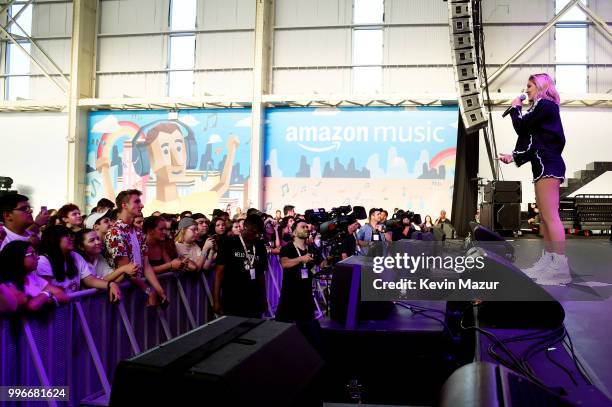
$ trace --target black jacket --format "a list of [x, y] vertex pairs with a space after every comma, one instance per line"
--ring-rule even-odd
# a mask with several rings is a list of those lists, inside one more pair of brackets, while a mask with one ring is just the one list
[[513, 125], [518, 137], [514, 150], [512, 153], [515, 163], [519, 167], [525, 163], [531, 161], [535, 157], [535, 153], [539, 152], [542, 157], [556, 157], [561, 155], [565, 144], [565, 138], [563, 128], [560, 117], [559, 107], [555, 102], [545, 99], [541, 99], [536, 102], [534, 107], [523, 115], [519, 107], [512, 109], [510, 113]]

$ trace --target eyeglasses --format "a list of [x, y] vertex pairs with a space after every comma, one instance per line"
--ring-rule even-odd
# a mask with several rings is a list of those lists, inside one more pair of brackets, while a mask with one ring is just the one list
[[31, 206], [27, 205], [19, 207], [12, 209], [15, 210], [27, 213], [31, 213], [33, 210]]
[[40, 256], [36, 253], [27, 253], [23, 256], [26, 257], [38, 258]]

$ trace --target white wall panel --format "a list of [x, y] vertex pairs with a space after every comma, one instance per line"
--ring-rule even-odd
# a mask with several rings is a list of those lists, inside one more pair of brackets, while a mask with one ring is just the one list
[[[551, 77], [555, 78], [555, 71], [554, 67], [548, 67], [543, 66], [539, 67], [508, 68], [494, 81], [490, 85], [490, 92], [513, 93], [519, 94], [521, 90], [526, 89], [527, 82], [530, 75], [536, 73], [548, 73]], [[487, 72], [489, 76], [498, 68], [488, 68]]]
[[196, 68], [226, 68], [249, 67], [253, 67], [254, 37], [254, 32], [221, 32], [217, 33], [212, 33], [198, 34], [196, 42]]
[[13, 188], [28, 196], [37, 213], [40, 206], [45, 205], [51, 208], [58, 208], [66, 202], [67, 147], [68, 121], [67, 114], [61, 113], [0, 113], [2, 131], [0, 133], [0, 144], [9, 147], [0, 149], [0, 175], [12, 177], [14, 181]]
[[98, 44], [98, 69], [101, 71], [116, 71], [146, 69], [165, 69], [167, 65], [167, 39], [163, 36], [140, 36], [136, 37], [122, 37], [100, 38]]
[[101, 75], [97, 77], [98, 91], [98, 98], [120, 98], [125, 96], [134, 97], [162, 97], [167, 95], [167, 76], [164, 72], [160, 74], [134, 74], [112, 75]]
[[[64, 99], [68, 96], [60, 90], [57, 86], [44, 76], [39, 77], [31, 77], [30, 82], [29, 99], [36, 100], [41, 100]], [[69, 91], [69, 87], [64, 80], [59, 77], [55, 77], [60, 84], [63, 84]]]
[[311, 29], [305, 30], [276, 31], [275, 35], [274, 56], [274, 66], [322, 66], [351, 64], [351, 30], [347, 29]]
[[546, 22], [554, 17], [554, 0], [488, 0], [482, 2], [483, 21], [486, 23], [493, 22], [511, 22], [515, 23], [536, 22]]
[[449, 35], [448, 27], [386, 27], [384, 35], [384, 64], [448, 64], [452, 63], [450, 52]]
[[[46, 40], [37, 42], [40, 47], [64, 73], [70, 73], [71, 44], [71, 40]], [[33, 45], [31, 48], [31, 54], [45, 66], [48, 68], [46, 72], [53, 73], [57, 73], [42, 53], [37, 50]], [[31, 73], [36, 74], [42, 73], [32, 62], [31, 67]]]
[[383, 93], [387, 94], [396, 93], [454, 93], [455, 89], [453, 72], [452, 68], [385, 68], [383, 72]]
[[[504, 63], [522, 47], [539, 29], [539, 27], [502, 26], [504, 27], [485, 27], [485, 42], [486, 60], [487, 64], [499, 63], [500, 64]], [[554, 28], [547, 32], [520, 57], [514, 62], [521, 63], [555, 63], [555, 55]]]
[[612, 21], [612, 2], [609, 0], [588, 0], [588, 7], [596, 13], [603, 19], [608, 22]]
[[280, 70], [274, 72], [274, 78], [273, 93], [280, 94], [293, 94], [306, 93], [335, 94], [333, 93], [345, 94], [349, 93], [351, 89], [351, 73], [350, 69], [301, 69], [299, 70]]
[[608, 93], [612, 92], [612, 47], [610, 41], [593, 25], [588, 28], [588, 59], [589, 63], [606, 64], [609, 66], [595, 67], [588, 67], [588, 92], [595, 93]]
[[168, 29], [169, 0], [101, 0], [99, 9], [100, 17], [100, 27], [99, 32], [105, 34], [112, 34], [164, 31]]
[[435, 23], [448, 23], [447, 3], [442, 1], [422, 0], [385, 0], [385, 23], [399, 24], [402, 23], [420, 24]]
[[72, 36], [72, 20], [73, 16], [72, 3], [45, 4], [36, 2], [32, 11], [32, 33], [34, 37], [45, 36]]
[[318, 26], [348, 24], [352, 24], [352, 0], [277, 0], [275, 11], [275, 27]]
[[222, 29], [254, 29], [255, 25], [256, 1], [252, 0], [198, 0], [197, 25], [199, 29], [213, 30]]
[[214, 71], [210, 72], [195, 72], [195, 96], [214, 95], [242, 96], [242, 100], [249, 100], [252, 98], [253, 86], [253, 76], [252, 71]]

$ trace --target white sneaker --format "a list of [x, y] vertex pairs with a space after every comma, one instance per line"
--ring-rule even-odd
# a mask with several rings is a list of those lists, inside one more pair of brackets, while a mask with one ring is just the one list
[[538, 260], [530, 267], [522, 270], [527, 276], [533, 279], [537, 279], [542, 277], [542, 272], [547, 269], [549, 265], [552, 261], [552, 255], [544, 250], [542, 250], [542, 254], [539, 260]]
[[552, 255], [552, 260], [546, 269], [542, 271], [539, 278], [537, 278], [536, 282], [541, 285], [563, 285], [571, 283], [572, 280], [567, 256], [554, 253]]

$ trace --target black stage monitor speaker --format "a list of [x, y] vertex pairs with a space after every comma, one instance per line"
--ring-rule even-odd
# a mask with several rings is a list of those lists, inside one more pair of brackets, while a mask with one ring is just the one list
[[491, 203], [522, 203], [521, 181], [491, 181], [484, 186], [484, 201]]
[[[468, 223], [472, 231], [473, 241], [473, 246], [481, 246], [500, 255], [511, 262], [514, 262], [515, 258], [515, 248], [499, 234], [474, 221]], [[486, 242], [481, 244], [478, 242]]]
[[221, 406], [237, 405], [282, 406], [309, 405], [312, 395], [309, 387], [323, 363], [317, 352], [307, 342], [295, 325], [278, 322], [227, 316], [213, 321], [130, 359], [120, 362], [116, 370], [111, 393], [110, 405], [118, 406], [131, 405], [192, 405]]
[[520, 230], [520, 204], [516, 203], [495, 203], [481, 202], [480, 217], [481, 224], [486, 227], [498, 231], [516, 231]]
[[357, 321], [362, 320], [377, 320], [386, 319], [394, 308], [394, 304], [390, 302], [361, 301], [361, 266], [366, 262], [371, 261], [371, 258], [362, 256], [353, 256], [336, 264], [333, 272], [330, 296], [330, 315], [333, 320], [346, 322], [347, 328], [354, 328]]

